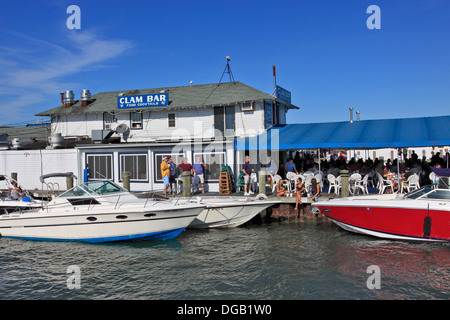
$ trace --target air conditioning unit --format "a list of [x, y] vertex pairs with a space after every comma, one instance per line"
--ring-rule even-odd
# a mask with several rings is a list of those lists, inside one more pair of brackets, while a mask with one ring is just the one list
[[254, 111], [254, 105], [253, 100], [252, 102], [248, 102], [242, 103], [241, 108], [241, 110], [245, 112]]

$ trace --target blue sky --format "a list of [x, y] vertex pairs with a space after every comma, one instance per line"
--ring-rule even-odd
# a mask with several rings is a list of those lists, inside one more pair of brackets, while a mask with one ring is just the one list
[[[92, 92], [188, 85], [218, 82], [226, 65], [226, 55], [231, 57], [231, 68], [235, 79], [267, 93], [272, 93], [274, 89], [272, 66], [277, 66], [277, 84], [292, 92], [292, 103], [302, 108], [288, 113], [288, 123], [348, 121], [350, 105], [361, 112], [361, 120], [450, 115], [450, 0], [318, 0], [268, 1], [262, 0], [192, 1], [117, 1], [81, 0], [0, 1], [0, 124], [19, 124], [35, 120], [34, 114], [60, 105], [59, 92], [73, 90], [77, 98], [83, 88]], [[65, 10], [73, 3], [81, 8], [81, 30], [69, 30], [65, 22], [70, 16]], [[369, 30], [365, 24], [370, 15], [366, 11], [371, 4], [381, 8], [381, 30]]]

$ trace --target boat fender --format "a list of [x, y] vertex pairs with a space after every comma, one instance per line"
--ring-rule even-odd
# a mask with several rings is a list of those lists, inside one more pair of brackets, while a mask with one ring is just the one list
[[262, 193], [258, 194], [255, 198], [257, 200], [268, 200], [268, 199], [267, 195], [266, 195]]
[[424, 219], [423, 232], [423, 236], [425, 237], [429, 237], [431, 233], [431, 226], [432, 222], [431, 217], [425, 217]]
[[202, 197], [197, 196], [196, 199], [196, 200], [199, 205], [202, 201], [203, 200]]

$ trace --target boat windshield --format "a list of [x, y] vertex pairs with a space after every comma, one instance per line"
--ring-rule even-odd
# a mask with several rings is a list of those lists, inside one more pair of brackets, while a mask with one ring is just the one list
[[404, 198], [411, 199], [427, 199], [446, 200], [450, 200], [450, 189], [433, 188], [429, 186], [424, 186], [405, 195]]
[[91, 196], [108, 194], [120, 192], [124, 192], [125, 190], [109, 181], [95, 181], [91, 182], [87, 182], [75, 187], [60, 195], [60, 197], [87, 196]]

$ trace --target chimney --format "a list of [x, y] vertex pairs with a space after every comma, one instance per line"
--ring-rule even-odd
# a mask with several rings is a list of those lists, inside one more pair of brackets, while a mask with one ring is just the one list
[[73, 91], [67, 90], [64, 93], [63, 97], [63, 101], [64, 107], [69, 107], [74, 104], [74, 96]]
[[351, 107], [349, 108], [350, 112], [350, 123], [353, 123], [353, 107]]
[[84, 89], [83, 89], [81, 93], [81, 97], [80, 106], [82, 107], [86, 107], [91, 101], [91, 95], [90, 90]]
[[61, 101], [61, 105], [64, 105], [64, 93], [60, 93]]

